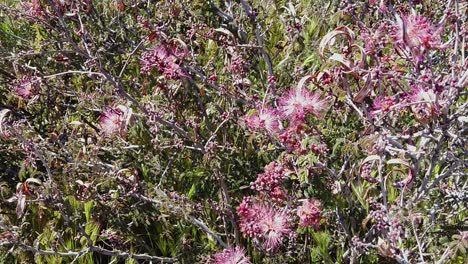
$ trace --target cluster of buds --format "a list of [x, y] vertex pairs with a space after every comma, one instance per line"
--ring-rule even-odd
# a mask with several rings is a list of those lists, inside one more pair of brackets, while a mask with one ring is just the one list
[[318, 155], [323, 155], [327, 154], [329, 150], [326, 144], [324, 143], [314, 143], [310, 144], [310, 150], [314, 153]]
[[370, 183], [377, 183], [378, 181], [378, 179], [374, 177], [372, 177], [371, 172], [372, 174], [372, 169], [373, 165], [372, 162], [367, 162], [363, 164], [362, 164], [360, 168], [360, 176], [365, 180]]
[[297, 214], [300, 220], [300, 225], [304, 227], [313, 226], [311, 227], [317, 228], [319, 227], [321, 218], [322, 206], [320, 201], [316, 199], [304, 199], [306, 200], [302, 200], [302, 205], [297, 208]]
[[287, 170], [284, 164], [274, 161], [266, 165], [264, 173], [258, 174], [257, 180], [251, 183], [251, 188], [259, 192], [266, 191], [269, 195], [274, 201], [279, 201], [285, 197], [285, 193], [281, 187], [282, 182], [287, 178]]
[[379, 114], [383, 114], [387, 113], [391, 111], [396, 102], [396, 99], [392, 96], [378, 96], [374, 99], [373, 104], [373, 111], [370, 112], [370, 114], [373, 118]]
[[240, 56], [235, 56], [232, 60], [230, 64], [227, 68], [227, 71], [231, 73], [239, 76], [244, 77], [246, 76], [248, 67], [248, 63]]
[[178, 63], [178, 61], [183, 59], [186, 55], [186, 51], [181, 52], [177, 50], [177, 47], [173, 46], [168, 43], [162, 42], [159, 46], [143, 53], [141, 57], [142, 73], [148, 74], [155, 68], [167, 78], [170, 79], [177, 79], [183, 77], [188, 77], [188, 75], [186, 74]]
[[302, 138], [305, 134], [302, 125], [299, 124], [294, 126], [290, 126], [279, 135], [279, 138], [283, 143], [286, 147], [288, 151], [292, 153], [303, 154], [308, 151], [302, 146], [301, 142]]

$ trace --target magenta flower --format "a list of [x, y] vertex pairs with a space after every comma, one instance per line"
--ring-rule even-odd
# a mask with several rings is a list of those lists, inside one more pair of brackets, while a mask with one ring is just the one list
[[278, 115], [276, 111], [268, 107], [264, 107], [259, 110], [253, 114], [248, 114], [244, 119], [246, 126], [253, 130], [257, 130], [264, 129], [271, 133], [274, 133], [278, 131], [280, 127], [280, 120]]
[[326, 100], [320, 100], [320, 95], [312, 93], [305, 89], [291, 89], [287, 95], [280, 99], [281, 108], [283, 116], [293, 121], [298, 121], [302, 122], [305, 118], [306, 114], [311, 113], [318, 117], [320, 116], [320, 112], [324, 110], [326, 106]]
[[18, 81], [15, 90], [16, 95], [23, 98], [24, 99], [29, 99], [38, 92], [41, 78], [37, 77], [25, 76]]
[[169, 44], [162, 43], [157, 47], [143, 53], [141, 59], [141, 63], [142, 67], [141, 71], [145, 74], [149, 74], [153, 68], [157, 68], [159, 72], [163, 74], [166, 78], [171, 79], [176, 79], [181, 77], [185, 77], [189, 76], [185, 73], [177, 62], [179, 59], [183, 59], [183, 55], [174, 48], [167, 45]]
[[244, 197], [243, 201], [238, 208], [238, 213], [240, 217], [240, 229], [244, 234], [244, 236], [249, 236], [255, 239], [259, 242], [263, 244], [264, 249], [273, 251], [279, 247], [282, 243], [283, 238], [291, 233], [290, 223], [290, 217], [288, 211], [284, 209], [277, 209], [272, 206], [268, 206], [259, 202], [252, 202], [251, 197]]
[[391, 111], [393, 106], [395, 105], [395, 98], [391, 96], [379, 96], [375, 98], [373, 102], [373, 111], [370, 112], [371, 116], [374, 116], [380, 113], [386, 113]]
[[101, 130], [102, 133], [106, 136], [110, 136], [115, 134], [119, 134], [125, 131], [126, 129], [126, 113], [120, 109], [118, 108], [108, 108], [106, 111], [102, 112], [99, 118], [99, 123]]
[[259, 224], [264, 240], [264, 247], [265, 249], [274, 251], [277, 247], [281, 245], [284, 237], [288, 235], [291, 231], [289, 224], [289, 215], [286, 210], [277, 210], [272, 207], [268, 208], [264, 208], [263, 211], [264, 214], [261, 216]]
[[321, 218], [321, 213], [322, 209], [320, 201], [316, 199], [308, 199], [306, 200], [302, 200], [303, 204], [297, 208], [297, 214], [299, 217], [300, 221], [300, 225], [304, 227], [311, 226], [317, 228], [319, 227]]
[[401, 45], [405, 45], [411, 49], [430, 48], [440, 48], [442, 47], [440, 34], [441, 36], [442, 27], [437, 28], [433, 25], [429, 19], [423, 16], [419, 15], [412, 14], [407, 16], [402, 16], [402, 18], [399, 22], [396, 28], [394, 37], [397, 43]]
[[249, 257], [245, 257], [245, 249], [238, 247], [234, 247], [236, 248], [231, 248], [225, 249], [221, 252], [214, 254], [213, 259], [214, 257], [214, 263], [217, 264], [249, 264], [251, 263]]
[[413, 89], [409, 99], [410, 99], [411, 108], [417, 120], [423, 124], [427, 124], [433, 117], [439, 115], [441, 112], [441, 106], [438, 101], [438, 95], [431, 89], [420, 86], [414, 86]]

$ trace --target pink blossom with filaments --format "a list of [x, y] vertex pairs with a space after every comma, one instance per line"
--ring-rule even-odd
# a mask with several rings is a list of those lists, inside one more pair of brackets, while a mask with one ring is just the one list
[[305, 89], [291, 89], [287, 95], [280, 99], [282, 114], [286, 118], [288, 118], [294, 121], [303, 121], [307, 113], [311, 113], [320, 118], [321, 113], [326, 107], [326, 100], [320, 100], [320, 95], [311, 92]]
[[265, 238], [264, 247], [269, 250], [274, 250], [282, 244], [282, 239], [286, 236], [291, 232], [289, 225], [289, 216], [286, 210], [276, 210], [273, 208], [268, 208], [263, 212], [265, 213], [261, 219], [259, 225], [262, 231], [262, 236]]
[[110, 136], [116, 134], [117, 134], [125, 130], [125, 113], [121, 110], [118, 108], [110, 108], [103, 112], [102, 112], [99, 118], [99, 124], [101, 128], [101, 132], [106, 136]]
[[290, 227], [290, 216], [287, 210], [283, 209], [277, 209], [259, 202], [252, 202], [251, 197], [244, 197], [244, 199], [237, 209], [240, 219], [240, 229], [244, 234], [244, 236], [249, 236], [260, 241], [265, 249], [273, 251], [281, 245], [283, 238], [290, 234], [292, 231]]
[[249, 264], [251, 263], [249, 257], [245, 257], [245, 249], [238, 247], [234, 247], [236, 248], [229, 248], [225, 249], [221, 252], [217, 253], [213, 256], [214, 262], [216, 264]]
[[254, 130], [264, 129], [271, 133], [274, 133], [278, 131], [280, 127], [280, 120], [276, 110], [274, 110], [268, 107], [263, 107], [265, 108], [259, 109], [257, 113], [251, 114], [244, 118], [244, 123], [245, 121], [246, 126]]
[[317, 228], [319, 227], [321, 218], [321, 213], [322, 209], [320, 201], [316, 199], [308, 199], [306, 200], [302, 200], [303, 204], [297, 208], [297, 215], [299, 216], [300, 220], [300, 225], [304, 227], [311, 226]]
[[429, 19], [423, 16], [419, 15], [412, 14], [407, 16], [402, 16], [396, 28], [395, 37], [397, 43], [408, 46], [409, 48], [414, 49], [412, 48], [418, 49], [422, 47], [425, 48], [440, 48], [442, 47], [440, 34], [441, 36], [442, 27], [437, 28], [433, 25]]

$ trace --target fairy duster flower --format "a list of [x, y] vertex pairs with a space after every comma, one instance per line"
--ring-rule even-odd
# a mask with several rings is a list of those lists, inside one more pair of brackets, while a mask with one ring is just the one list
[[269, 206], [257, 201], [254, 202], [250, 197], [244, 197], [244, 199], [237, 209], [240, 220], [240, 229], [244, 236], [248, 236], [255, 239], [262, 244], [264, 249], [272, 251], [276, 250], [282, 243], [283, 239], [292, 232], [290, 225], [290, 217], [289, 212], [285, 209], [278, 209], [272, 206]]
[[287, 118], [293, 121], [298, 121], [300, 122], [304, 120], [306, 114], [311, 113], [318, 117], [320, 116], [321, 112], [325, 109], [326, 105], [326, 100], [320, 100], [320, 94], [315, 94], [305, 89], [291, 89], [287, 95], [280, 99], [280, 103], [283, 117]]
[[438, 48], [442, 47], [440, 34], [441, 36], [442, 27], [437, 28], [437, 27], [433, 25], [429, 19], [423, 16], [414, 14], [404, 15], [401, 18], [397, 16], [397, 25], [395, 31], [394, 37], [397, 43], [401, 45], [406, 45], [411, 49], [430, 48]]
[[129, 110], [130, 109], [126, 107], [121, 105], [117, 107], [111, 107], [102, 112], [99, 118], [99, 123], [102, 133], [106, 136], [110, 136], [116, 134], [121, 134], [126, 132], [126, 126], [131, 115]]
[[234, 247], [236, 248], [229, 248], [225, 249], [221, 252], [214, 254], [213, 258], [215, 264], [249, 264], [251, 263], [249, 257], [245, 257], [245, 249], [238, 247]]
[[274, 133], [278, 131], [281, 125], [279, 116], [276, 111], [268, 107], [264, 107], [256, 111], [253, 115], [252, 113], [248, 114], [244, 119], [246, 126], [253, 130], [257, 130], [264, 129], [271, 133]]

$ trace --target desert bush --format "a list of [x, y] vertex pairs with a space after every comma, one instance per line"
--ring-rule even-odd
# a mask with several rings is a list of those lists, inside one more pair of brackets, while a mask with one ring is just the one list
[[392, 263], [464, 263], [468, 244], [467, 222], [466, 131], [466, 2], [454, 0], [442, 1], [217, 1], [37, 0], [19, 1], [7, 0], [0, 4], [0, 179], [1, 211], [0, 258], [3, 263]]

